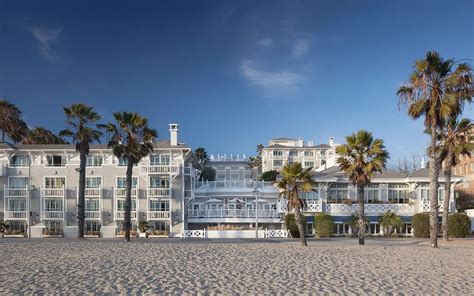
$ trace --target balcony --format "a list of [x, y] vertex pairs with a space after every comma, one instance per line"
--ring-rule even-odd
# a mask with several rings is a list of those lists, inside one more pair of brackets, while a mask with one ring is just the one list
[[170, 217], [170, 211], [155, 211], [149, 210], [147, 214], [147, 220], [160, 220], [169, 219]]
[[179, 172], [179, 166], [177, 165], [141, 165], [140, 168], [140, 173], [143, 174], [178, 174]]
[[[114, 219], [117, 220], [124, 220], [125, 218], [125, 211], [115, 211], [114, 214]], [[131, 219], [133, 220], [137, 220], [137, 211], [133, 210], [135, 211], [131, 211]]]
[[65, 189], [63, 188], [42, 188], [41, 191], [41, 196], [44, 197], [64, 197], [65, 193]]
[[41, 219], [44, 220], [63, 220], [64, 218], [64, 213], [61, 209], [61, 211], [53, 210], [55, 211], [49, 210], [43, 210], [41, 213]]
[[101, 193], [102, 189], [100, 188], [85, 188], [85, 197], [101, 197]]
[[148, 197], [170, 197], [171, 193], [171, 189], [169, 188], [148, 188]]
[[[410, 214], [414, 213], [414, 206], [407, 204], [395, 204], [384, 203], [380, 204], [365, 204], [364, 209], [365, 213], [370, 214], [370, 213], [379, 214], [389, 211], [399, 214]], [[344, 213], [346, 214], [350, 213], [354, 213], [358, 210], [358, 205], [354, 204], [350, 205], [341, 203], [340, 204], [336, 203], [330, 203], [326, 204], [325, 211], [331, 213]]]
[[272, 182], [268, 182], [248, 180], [241, 180], [237, 181], [208, 181], [204, 182], [204, 181], [195, 183], [195, 190], [204, 190], [236, 189], [240, 190], [245, 189], [252, 190], [256, 188], [260, 190], [260, 189], [265, 190], [265, 189], [270, 190], [276, 190]]
[[[116, 198], [125, 198], [126, 196], [126, 188], [114, 188], [114, 194]], [[132, 188], [131, 191], [131, 196], [133, 197], [137, 197], [138, 189], [136, 188]]]
[[28, 211], [24, 210], [23, 211], [11, 210], [6, 210], [4, 214], [4, 219], [7, 220], [27, 220], [28, 216]]
[[188, 209], [188, 218], [255, 218], [257, 213], [259, 218], [279, 218], [280, 214], [275, 210], [271, 210], [259, 209], [256, 214], [255, 209], [210, 209], [198, 210]]
[[85, 219], [90, 220], [100, 220], [101, 218], [101, 211], [99, 210], [89, 210], [91, 211], [86, 210], [85, 213]]
[[4, 187], [4, 196], [7, 197], [24, 197], [26, 198], [28, 194], [28, 189], [26, 188], [14, 188]]

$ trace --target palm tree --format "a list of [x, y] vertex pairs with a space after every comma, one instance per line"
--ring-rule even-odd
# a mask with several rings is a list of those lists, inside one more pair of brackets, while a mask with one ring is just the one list
[[110, 123], [106, 126], [107, 132], [111, 134], [111, 138], [108, 144], [109, 148], [113, 148], [113, 152], [116, 157], [125, 159], [127, 161], [126, 180], [125, 214], [124, 219], [125, 240], [130, 242], [131, 216], [131, 207], [132, 209], [131, 194], [133, 166], [138, 164], [141, 160], [153, 151], [153, 144], [157, 136], [156, 130], [149, 128], [147, 119], [136, 113], [128, 112], [117, 112], [113, 114], [116, 124]]
[[199, 147], [194, 150], [194, 153], [199, 162], [204, 165], [209, 159], [208, 154], [207, 156], [207, 152], [204, 147]]
[[386, 211], [380, 218], [379, 222], [381, 227], [383, 228], [385, 236], [390, 237], [391, 237], [395, 229], [399, 229], [403, 226], [403, 222], [401, 218], [397, 215], [390, 211]]
[[5, 142], [5, 136], [7, 136], [15, 143], [20, 142], [26, 135], [28, 131], [28, 128], [26, 124], [21, 118], [22, 113], [15, 105], [4, 99], [0, 99], [0, 129], [2, 132], [1, 142]]
[[359, 244], [364, 245], [365, 227], [364, 200], [364, 189], [366, 185], [370, 184], [372, 177], [376, 172], [380, 172], [386, 167], [386, 163], [389, 155], [385, 148], [383, 140], [379, 139], [374, 139], [371, 133], [364, 130], [361, 130], [356, 133], [346, 137], [347, 143], [337, 147], [336, 151], [339, 155], [337, 161], [341, 170], [348, 174], [350, 182], [357, 187], [358, 209], [358, 230]]
[[100, 142], [100, 138], [103, 134], [99, 129], [103, 126], [96, 124], [102, 117], [94, 111], [93, 108], [83, 104], [74, 104], [69, 107], [64, 107], [64, 112], [66, 116], [66, 124], [68, 125], [68, 129], [62, 130], [59, 134], [61, 136], [70, 138], [75, 145], [76, 152], [78, 152], [80, 157], [79, 177], [78, 198], [78, 212], [77, 216], [78, 222], [78, 238], [84, 238], [85, 212], [85, 197], [86, 175], [86, 160], [90, 150], [90, 144], [94, 142]]
[[288, 202], [287, 206], [288, 212], [292, 210], [295, 216], [296, 223], [298, 227], [302, 246], [307, 246], [305, 235], [305, 231], [303, 227], [302, 220], [301, 209], [305, 207], [305, 201], [299, 197], [299, 192], [308, 192], [313, 191], [316, 184], [312, 179], [313, 173], [310, 168], [303, 169], [301, 163], [289, 163], [284, 166], [281, 171], [281, 179], [276, 181], [275, 185], [277, 189], [279, 189], [281, 197], [287, 198]]
[[257, 152], [259, 156], [261, 156], [264, 148], [264, 145], [262, 144], [258, 144], [256, 147], [256, 152]]
[[430, 194], [430, 239], [432, 247], [437, 247], [438, 223], [438, 180], [441, 164], [441, 160], [437, 152], [437, 148], [439, 144], [437, 140], [437, 133], [443, 126], [446, 119], [450, 116], [455, 116], [461, 113], [465, 102], [471, 102], [472, 76], [472, 71], [470, 66], [466, 63], [461, 63], [457, 65], [453, 72], [452, 68], [456, 65], [453, 59], [443, 60], [437, 52], [428, 52], [425, 59], [415, 61], [414, 70], [409, 79], [409, 82], [399, 88], [397, 92], [400, 104], [408, 106], [408, 115], [414, 119], [425, 117], [424, 123], [426, 128], [430, 130], [431, 139], [428, 151], [429, 159]]
[[21, 143], [26, 144], [69, 144], [65, 141], [61, 138], [56, 135], [52, 132], [42, 127], [36, 127], [36, 128], [29, 130], [26, 136]]
[[445, 127], [442, 132], [441, 137], [440, 157], [444, 160], [443, 172], [445, 176], [445, 185], [443, 205], [442, 223], [443, 239], [444, 241], [448, 241], [448, 215], [449, 199], [451, 192], [451, 184], [452, 168], [459, 163], [459, 155], [471, 156], [471, 153], [474, 149], [474, 145], [472, 142], [472, 137], [470, 133], [472, 126], [471, 120], [466, 118], [461, 120], [451, 117], [446, 123]]

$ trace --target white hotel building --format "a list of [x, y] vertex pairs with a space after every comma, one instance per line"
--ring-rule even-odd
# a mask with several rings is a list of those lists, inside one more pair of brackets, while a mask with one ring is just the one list
[[[220, 156], [212, 159], [206, 164], [216, 169], [216, 181], [198, 181], [199, 171], [203, 168], [187, 145], [178, 142], [178, 124], [170, 124], [170, 141], [156, 141], [153, 154], [143, 160], [133, 169], [132, 220], [134, 227], [146, 221], [149, 226], [148, 237], [180, 237], [190, 235], [205, 236], [210, 238], [227, 237], [284, 236], [282, 219], [286, 211], [286, 202], [282, 200], [271, 182], [257, 181], [246, 158]], [[15, 146], [0, 144], [0, 219], [9, 222], [8, 236], [39, 237], [77, 237], [77, 196], [79, 157], [73, 145], [21, 145]], [[302, 194], [308, 203], [303, 212], [308, 218], [308, 233], [311, 233], [312, 216], [322, 211], [334, 216], [336, 236], [350, 234], [350, 217], [356, 210], [356, 190], [349, 183], [347, 177], [333, 165], [336, 145], [332, 137], [328, 143], [315, 146], [310, 142], [304, 144], [302, 139], [279, 138], [270, 141], [270, 145], [262, 150], [263, 171], [281, 168], [286, 162], [301, 161], [305, 167], [317, 167], [314, 178], [318, 185], [315, 192]], [[105, 145], [92, 145], [87, 162], [86, 173], [86, 235], [107, 238], [123, 236], [123, 229], [126, 165], [121, 159], [117, 159]], [[369, 232], [375, 235], [380, 234], [377, 217], [389, 210], [400, 215], [405, 223], [403, 234], [411, 235], [411, 218], [415, 213], [429, 211], [428, 169], [422, 169], [409, 176], [398, 172], [386, 171], [376, 175], [372, 183], [366, 190], [366, 213], [370, 222]], [[450, 210], [454, 209], [454, 194], [450, 197]], [[443, 185], [441, 182], [439, 197], [441, 202], [443, 198]], [[453, 185], [463, 180], [455, 175]], [[441, 175], [440, 182], [445, 181]]]

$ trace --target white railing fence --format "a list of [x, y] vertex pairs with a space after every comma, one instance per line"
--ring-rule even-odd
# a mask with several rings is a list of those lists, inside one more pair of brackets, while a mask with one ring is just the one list
[[266, 229], [265, 232], [265, 238], [287, 238], [288, 236], [288, 231], [283, 229], [277, 230], [272, 230]]
[[[200, 210], [188, 209], [188, 218], [256, 218], [256, 213], [254, 209], [208, 209]], [[259, 218], [278, 218], [282, 215], [278, 211], [272, 210], [259, 209], [257, 212]]]
[[202, 230], [186, 230], [182, 233], [182, 237], [185, 238], [206, 238], [206, 230], [204, 229]]

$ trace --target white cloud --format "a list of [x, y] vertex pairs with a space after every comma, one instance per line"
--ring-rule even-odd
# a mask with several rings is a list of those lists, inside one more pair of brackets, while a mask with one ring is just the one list
[[260, 46], [263, 47], [268, 47], [272, 45], [273, 44], [273, 40], [270, 38], [265, 38], [260, 40], [256, 43]]
[[299, 58], [307, 54], [309, 50], [309, 41], [305, 39], [300, 39], [296, 41], [291, 50], [291, 57], [295, 58]]
[[265, 95], [273, 97], [282, 95], [287, 94], [297, 89], [299, 84], [302, 80], [303, 76], [297, 73], [286, 71], [279, 71], [273, 72], [260, 70], [255, 67], [252, 62], [247, 60], [242, 62], [240, 66], [240, 71], [243, 77], [247, 80], [252, 84], [258, 87], [264, 91]]
[[61, 32], [61, 29], [51, 29], [45, 28], [35, 27], [30, 29], [33, 36], [39, 43], [39, 47], [42, 55], [48, 60], [52, 62], [58, 59], [57, 58], [52, 51], [51, 44], [55, 42], [58, 38]]

